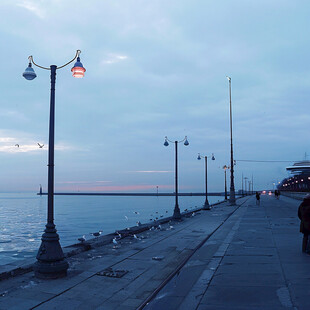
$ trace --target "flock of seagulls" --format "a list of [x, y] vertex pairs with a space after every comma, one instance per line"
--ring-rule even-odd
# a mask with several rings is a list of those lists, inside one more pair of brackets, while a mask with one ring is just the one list
[[[113, 247], [114, 249], [118, 248], [118, 246], [123, 236], [117, 231], [115, 232], [116, 236], [112, 239]], [[150, 218], [150, 221], [154, 221], [154, 226], [152, 226], [148, 229], [151, 231], [157, 230], [161, 231], [163, 229], [162, 228], [161, 224], [156, 224], [157, 220], [158, 220], [158, 216], [153, 219], [153, 214], [151, 214], [152, 218]], [[101, 229], [97, 232], [90, 233], [90, 235], [95, 236], [93, 237], [97, 238], [101, 235], [103, 231]], [[133, 239], [138, 241], [142, 240], [143, 236], [142, 238], [139, 237], [135, 234], [131, 234], [131, 235]], [[83, 244], [86, 240], [86, 236], [84, 235], [80, 238], [78, 238], [78, 241]], [[168, 222], [169, 227], [165, 229], [167, 230], [171, 230], [175, 228], [172, 224], [171, 226], [171, 221]], [[136, 222], [137, 226], [141, 226], [143, 224], [139, 221]], [[133, 211], [134, 214], [139, 215], [141, 214], [137, 211]], [[193, 217], [197, 214], [194, 212], [192, 212], [191, 216]], [[39, 147], [41, 148], [45, 145], [41, 145], [38, 143]], [[127, 222], [128, 220], [128, 216], [124, 216], [126, 220]], [[185, 212], [189, 211], [188, 209], [184, 209]], [[154, 212], [157, 216], [158, 212], [158, 211]], [[160, 218], [164, 217], [160, 214]], [[165, 213], [168, 213], [168, 210], [166, 210]], [[131, 228], [127, 228], [128, 231]], [[189, 208], [192, 209], [192, 207]]]

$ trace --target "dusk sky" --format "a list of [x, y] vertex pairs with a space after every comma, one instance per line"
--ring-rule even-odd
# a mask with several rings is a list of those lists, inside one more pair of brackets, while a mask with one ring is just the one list
[[[34, 67], [38, 78], [30, 82], [21, 77], [28, 64], [28, 56], [32, 55], [35, 62], [42, 66], [63, 65], [74, 57], [77, 49], [81, 50], [81, 61], [86, 69], [85, 78], [73, 79], [70, 65], [56, 72], [55, 191], [156, 191], [156, 186], [163, 192], [174, 192], [174, 145], [163, 146], [165, 135], [171, 140], [181, 140], [188, 136], [189, 146], [179, 145], [179, 179], [180, 191], [195, 192], [204, 190], [204, 161], [197, 161], [197, 153], [210, 156], [213, 152], [217, 160], [208, 162], [210, 191], [224, 191], [224, 164], [230, 165], [229, 86], [226, 76], [230, 76], [232, 83], [233, 129], [236, 191], [241, 188], [241, 175], [254, 179], [254, 189], [272, 188], [272, 184], [282, 180], [287, 174], [285, 167], [309, 154], [309, 126], [310, 76], [309, 53], [310, 1], [262, 0], [213, 1], [209, 0], [121, 0], [92, 1], [52, 0], [1, 0], [0, 38], [2, 43], [1, 53], [0, 156], [1, 166], [0, 191], [37, 191], [40, 183], [46, 191], [50, 82], [49, 71]], [[287, 161], [275, 163], [254, 163], [237, 160]], [[40, 149], [37, 143], [45, 144]]]

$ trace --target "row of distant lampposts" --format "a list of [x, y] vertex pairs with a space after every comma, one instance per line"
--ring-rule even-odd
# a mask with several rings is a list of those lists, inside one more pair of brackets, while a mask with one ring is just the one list
[[[232, 111], [231, 88], [231, 78], [227, 76], [229, 83], [229, 95], [230, 117], [230, 140], [231, 166], [223, 166], [225, 173], [225, 200], [227, 200], [227, 192], [226, 173], [226, 169], [230, 169], [230, 177], [231, 175], [230, 184], [230, 190], [229, 201], [231, 205], [236, 205], [235, 193], [234, 178], [234, 166], [235, 162], [233, 156], [233, 143], [232, 120]], [[173, 218], [180, 219], [181, 215], [178, 203], [178, 158], [177, 147], [178, 143], [180, 143], [184, 141], [184, 145], [187, 146], [189, 145], [186, 135], [183, 140], [179, 141], [170, 141], [166, 135], [164, 145], [167, 146], [170, 144], [168, 142], [175, 143], [175, 206], [174, 211]], [[205, 198], [204, 209], [211, 209], [208, 201], [208, 191], [207, 186], [208, 182], [207, 173], [207, 156], [201, 156], [199, 152], [197, 160], [201, 160], [201, 158], [205, 158]], [[212, 160], [215, 160], [214, 154], [212, 154]]]
[[[51, 65], [48, 67], [41, 66], [35, 63], [32, 56], [28, 56], [29, 64], [22, 76], [28, 80], [33, 80], [37, 76], [32, 67], [32, 64], [42, 69], [51, 71], [50, 80], [51, 78], [50, 103], [49, 136], [48, 155], [48, 193], [47, 222], [46, 227], [41, 239], [41, 244], [36, 257], [37, 261], [34, 267], [35, 275], [39, 278], [57, 278], [66, 276], [68, 267], [68, 263], [65, 258], [59, 242], [59, 236], [55, 227], [54, 220], [54, 143], [55, 121], [55, 94], [56, 70], [63, 68], [76, 60], [75, 64], [72, 68], [73, 77], [80, 78], [84, 77], [85, 69], [80, 61], [80, 55], [81, 51], [77, 50], [75, 57], [73, 59], [61, 66]], [[164, 145], [169, 146], [168, 141], [175, 144], [175, 205], [173, 218], [178, 220], [182, 218], [178, 202], [178, 144], [184, 142], [185, 147], [189, 145], [186, 135], [183, 140], [177, 141], [170, 141], [166, 135]], [[230, 196], [230, 203], [235, 206], [234, 172], [233, 165], [234, 162], [233, 157], [232, 122], [231, 86], [231, 78], [227, 76], [229, 83], [230, 113], [231, 159], [231, 173]], [[207, 209], [211, 208], [208, 201], [207, 178], [207, 156], [202, 156], [198, 153], [198, 160], [205, 157], [205, 183], [206, 195], [204, 207]], [[226, 183], [226, 168], [225, 170], [225, 185]], [[213, 153], [211, 159], [215, 160]], [[227, 199], [227, 192], [224, 198]], [[158, 186], [157, 191], [158, 194]]]
[[[248, 193], [252, 193], [254, 192], [254, 188], [252, 187], [254, 187], [253, 174], [252, 176], [252, 180], [251, 180], [247, 177], [243, 177], [243, 173], [242, 175], [242, 195], [243, 195], [245, 191], [246, 195]], [[248, 186], [248, 191], [247, 189]]]

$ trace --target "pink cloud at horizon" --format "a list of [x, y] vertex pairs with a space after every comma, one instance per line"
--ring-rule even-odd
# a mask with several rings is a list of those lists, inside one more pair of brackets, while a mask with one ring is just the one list
[[114, 185], [102, 186], [73, 186], [69, 185], [71, 186], [61, 186], [56, 188], [56, 192], [59, 191], [72, 191], [93, 192], [111, 192], [118, 191], [122, 192], [135, 191], [143, 191], [152, 190], [156, 191], [158, 186], [158, 190], [168, 190], [166, 189], [172, 190], [174, 189], [174, 185], [117, 185], [113, 186]]

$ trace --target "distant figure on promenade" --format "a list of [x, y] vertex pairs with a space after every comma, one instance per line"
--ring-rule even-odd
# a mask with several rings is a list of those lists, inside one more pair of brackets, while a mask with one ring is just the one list
[[275, 195], [276, 199], [279, 199], [279, 191], [277, 190], [275, 190]]
[[308, 194], [300, 205], [298, 209], [298, 216], [301, 221], [300, 226], [300, 232], [303, 233], [302, 252], [304, 252], [310, 254], [309, 233], [310, 235], [310, 194]]
[[260, 193], [258, 192], [256, 192], [256, 205], [260, 205]]

